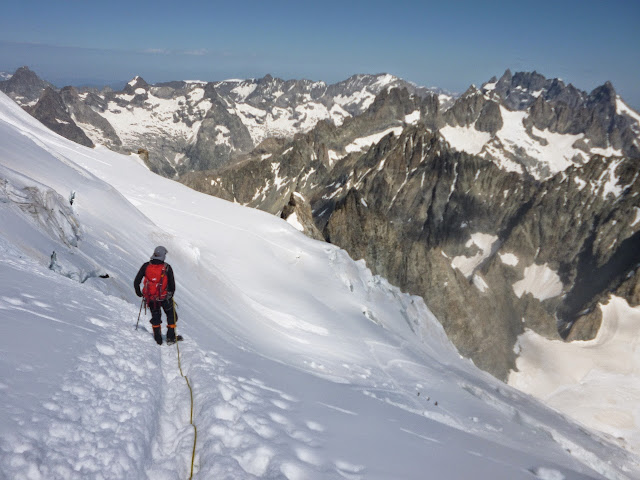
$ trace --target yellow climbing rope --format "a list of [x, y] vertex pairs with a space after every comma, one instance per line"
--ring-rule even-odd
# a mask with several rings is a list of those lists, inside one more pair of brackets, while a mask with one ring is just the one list
[[[179, 342], [176, 341], [177, 354], [179, 370], [181, 375], [185, 380], [190, 392], [191, 407], [190, 410], [190, 423], [194, 429], [194, 439], [192, 452], [191, 467], [190, 475], [189, 480], [191, 480], [193, 476], [194, 464], [195, 458], [195, 454], [197, 439], [197, 428], [193, 421], [193, 410], [194, 408], [193, 391], [189, 381], [188, 377], [183, 373], [181, 365], [181, 360], [179, 346]], [[175, 300], [173, 300], [174, 314], [174, 325], [176, 322], [176, 315], [175, 311], [176, 305]]]

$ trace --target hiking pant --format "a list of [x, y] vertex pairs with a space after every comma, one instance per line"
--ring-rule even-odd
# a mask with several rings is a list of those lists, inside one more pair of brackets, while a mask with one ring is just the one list
[[161, 316], [161, 306], [164, 311], [166, 315], [167, 319], [167, 324], [172, 325], [176, 323], [178, 318], [177, 313], [175, 310], [174, 305], [173, 298], [169, 299], [166, 299], [162, 301], [152, 301], [148, 304], [152, 317], [150, 321], [152, 325], [157, 326], [161, 325], [162, 321]]

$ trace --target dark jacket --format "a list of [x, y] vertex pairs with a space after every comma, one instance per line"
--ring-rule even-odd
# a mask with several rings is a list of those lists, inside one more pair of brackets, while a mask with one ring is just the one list
[[[157, 265], [160, 264], [164, 264], [165, 262], [158, 260], [152, 260], [143, 264], [136, 276], [134, 282], [134, 286], [136, 294], [140, 297], [143, 295], [140, 289], [140, 284], [144, 278], [147, 266], [151, 264]], [[171, 266], [167, 262], [166, 267], [166, 273], [168, 282], [167, 285], [167, 291], [173, 294], [175, 291], [175, 283], [173, 271]]]

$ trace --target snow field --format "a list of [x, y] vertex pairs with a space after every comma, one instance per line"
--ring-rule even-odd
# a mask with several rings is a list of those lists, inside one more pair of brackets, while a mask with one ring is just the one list
[[[462, 255], [454, 257], [451, 263], [452, 267], [461, 271], [468, 279], [472, 277], [477, 267], [492, 254], [499, 237], [493, 235], [477, 232], [472, 234], [470, 240], [464, 245], [468, 248], [475, 246], [479, 250], [474, 256], [470, 257]], [[478, 285], [480, 290], [486, 287], [483, 280], [478, 277]]]
[[563, 285], [557, 273], [546, 264], [542, 265], [532, 264], [524, 269], [524, 278], [513, 284], [512, 288], [517, 296], [521, 298], [524, 293], [530, 293], [536, 298], [541, 301], [561, 295], [563, 291]]
[[[584, 134], [575, 135], [554, 133], [547, 130], [542, 131], [533, 126], [531, 134], [526, 129], [523, 122], [529, 113], [522, 111], [511, 111], [500, 105], [500, 110], [504, 123], [503, 127], [493, 136], [489, 133], [476, 130], [475, 124], [468, 126], [455, 126], [447, 125], [440, 129], [440, 133], [454, 149], [486, 157], [488, 155], [499, 167], [508, 171], [523, 172], [523, 166], [504, 154], [503, 152], [519, 157], [524, 153], [539, 163], [527, 166], [527, 171], [537, 179], [543, 179], [562, 171], [573, 165], [580, 165], [593, 154], [622, 156], [622, 152], [611, 148], [590, 148], [587, 152], [573, 146], [579, 140], [584, 140]], [[619, 110], [630, 115], [624, 108], [619, 101]]]
[[[640, 351], [637, 347], [640, 337], [640, 307], [631, 308], [622, 298], [613, 297], [607, 305], [602, 305], [603, 323], [595, 339], [590, 341], [579, 341], [567, 343], [545, 339], [529, 330], [519, 337], [518, 346], [522, 352], [517, 361], [518, 371], [509, 375], [509, 384], [540, 398], [559, 411], [569, 413], [583, 423], [596, 426], [631, 451], [640, 453], [640, 387], [638, 380], [640, 368]], [[546, 371], [542, 376], [539, 371]]]
[[381, 132], [364, 137], [357, 138], [353, 142], [346, 146], [344, 150], [349, 153], [354, 152], [358, 152], [363, 150], [379, 142], [383, 138], [392, 132], [395, 135], [400, 135], [404, 127], [392, 127], [388, 129]]
[[465, 127], [455, 127], [447, 125], [440, 129], [440, 133], [451, 146], [453, 148], [460, 151], [464, 151], [471, 154], [479, 154], [485, 145], [491, 138], [490, 133], [476, 130], [475, 125]]
[[[185, 109], [184, 105], [187, 100], [185, 96], [178, 97], [174, 99], [164, 99], [154, 96], [150, 90], [145, 101], [145, 109], [132, 107], [130, 109], [121, 107], [115, 102], [109, 102], [108, 109], [101, 114], [114, 128], [125, 145], [137, 146], [138, 138], [150, 134], [163, 135], [188, 139], [193, 136], [194, 129], [183, 122], [174, 122], [174, 113]], [[191, 91], [195, 94], [191, 98], [194, 102], [194, 108], [198, 115], [192, 118], [194, 122], [202, 119], [212, 105], [209, 100], [195, 100], [199, 98], [197, 91], [203, 89], [197, 88]]]

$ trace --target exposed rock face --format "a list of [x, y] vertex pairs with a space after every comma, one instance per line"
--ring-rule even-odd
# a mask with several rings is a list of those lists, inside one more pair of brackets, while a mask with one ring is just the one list
[[99, 132], [98, 137], [102, 139], [102, 145], [112, 150], [124, 153], [123, 145], [115, 130], [107, 120], [97, 113], [105, 108], [103, 101], [95, 92], [91, 91], [85, 93], [81, 95], [75, 87], [65, 87], [59, 91], [62, 100], [75, 124], [85, 132], [91, 132], [95, 131]]
[[[527, 160], [527, 144], [511, 151], [524, 169], [513, 172], [492, 155], [473, 155], [456, 150], [447, 139], [454, 127], [473, 135], [472, 130], [497, 139], [514, 115], [496, 93], [486, 93], [472, 88], [445, 112], [433, 95], [421, 98], [401, 90], [381, 93], [364, 114], [348, 119], [340, 127], [322, 122], [307, 134], [297, 136], [294, 141], [265, 144], [237, 164], [205, 174], [206, 182], [196, 181], [203, 173], [182, 177], [184, 182], [200, 190], [287, 217], [290, 197], [298, 193], [310, 202], [317, 228], [323, 231], [325, 239], [346, 249], [353, 258], [364, 258], [371, 269], [405, 290], [423, 296], [461, 353], [489, 372], [503, 379], [515, 365], [517, 338], [527, 327], [549, 338], [588, 339], [596, 334], [601, 320], [594, 306], [612, 291], [638, 304], [637, 268], [640, 263], [640, 197], [638, 179], [639, 157], [586, 157], [582, 162], [565, 162], [556, 174], [552, 165], [539, 180], [525, 169], [529, 166], [538, 174], [544, 158]], [[566, 98], [576, 106], [587, 99], [601, 98], [603, 103], [584, 104], [592, 118], [607, 114], [611, 97], [603, 92], [577, 96], [572, 88], [561, 92], [559, 83], [534, 75], [516, 75], [508, 79], [535, 89], [546, 88], [557, 98]], [[529, 105], [515, 126], [538, 137], [541, 146], [547, 134], [533, 123], [525, 125], [541, 100], [522, 88], [504, 93], [510, 102]], [[616, 113], [609, 125], [621, 125], [637, 141], [632, 111], [628, 116]], [[415, 126], [406, 121], [416, 109], [423, 117]], [[579, 125], [578, 120], [566, 118], [566, 124]], [[445, 135], [433, 130], [439, 125]]]
[[620, 101], [610, 81], [599, 87], [588, 94], [577, 89], [572, 84], [566, 85], [559, 79], [548, 79], [537, 73], [518, 73], [512, 76], [508, 70], [499, 81], [486, 83], [482, 90], [496, 96], [505, 107], [511, 110], [529, 110], [529, 115], [525, 121], [526, 126], [561, 134], [583, 135], [584, 149], [595, 148], [619, 150], [622, 155], [638, 156], [639, 152], [638, 145], [633, 143], [633, 138], [637, 138], [637, 131], [634, 127], [635, 123], [629, 116], [619, 115]]
[[306, 235], [317, 240], [325, 240], [322, 234], [317, 228], [314, 221], [312, 211], [310, 205], [302, 195], [296, 192], [292, 193], [288, 203], [284, 207], [280, 216]]
[[88, 138], [82, 129], [77, 126], [71, 117], [60, 94], [51, 88], [47, 87], [38, 101], [33, 107], [28, 107], [27, 111], [50, 129], [59, 134], [82, 145], [90, 147], [94, 146], [93, 142]]
[[41, 79], [32, 71], [28, 67], [24, 66], [19, 68], [8, 80], [0, 81], [0, 90], [5, 93], [21, 105], [33, 105], [40, 97], [43, 92], [46, 88], [55, 88], [51, 84]]
[[201, 123], [195, 143], [187, 152], [191, 160], [188, 165], [191, 170], [202, 170], [219, 168], [228, 164], [235, 152], [248, 152], [254, 147], [250, 133], [239, 117], [228, 111], [223, 100], [212, 85], [208, 85], [205, 89], [205, 97], [211, 101], [212, 106]]

